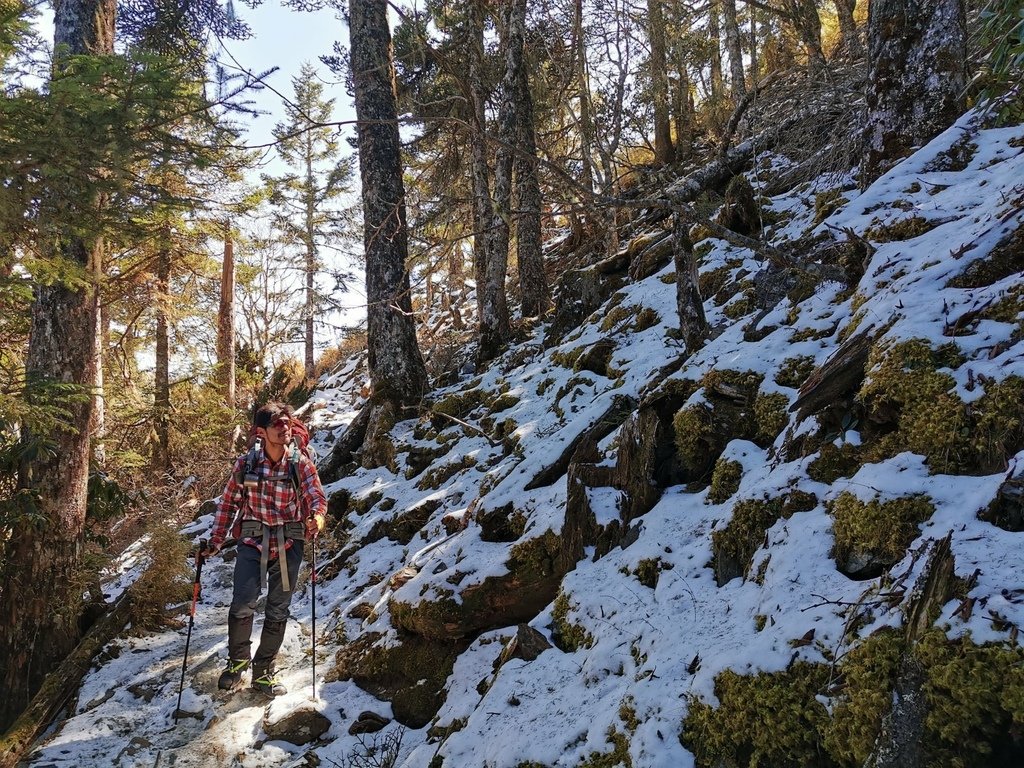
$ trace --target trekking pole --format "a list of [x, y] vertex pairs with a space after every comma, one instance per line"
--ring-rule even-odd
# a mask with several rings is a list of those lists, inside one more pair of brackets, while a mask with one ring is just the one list
[[316, 702], [316, 584], [317, 580], [316, 559], [316, 537], [315, 533], [312, 540], [312, 559], [311, 582], [312, 614], [312, 671], [313, 675], [312, 686], [312, 700]]
[[207, 540], [201, 539], [196, 553], [195, 566], [195, 577], [193, 585], [193, 592], [181, 675], [177, 703], [172, 719], [177, 723], [180, 713], [180, 708], [188, 657], [191, 635], [193, 630], [196, 607], [200, 594], [200, 580], [202, 567], [204, 560], [203, 553], [207, 546]]

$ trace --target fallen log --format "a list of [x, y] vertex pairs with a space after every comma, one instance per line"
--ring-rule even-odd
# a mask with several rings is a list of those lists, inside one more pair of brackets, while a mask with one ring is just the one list
[[130, 588], [120, 595], [107, 612], [97, 620], [70, 655], [49, 675], [26, 709], [0, 739], [0, 768], [14, 768], [25, 755], [39, 736], [47, 729], [77, 692], [83, 678], [90, 669], [93, 658], [102, 648], [122, 631], [128, 622], [131, 599]]

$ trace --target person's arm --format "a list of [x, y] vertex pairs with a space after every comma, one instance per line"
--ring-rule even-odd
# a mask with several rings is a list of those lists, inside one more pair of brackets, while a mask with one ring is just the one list
[[237, 482], [236, 477], [240, 475], [244, 461], [244, 457], [240, 457], [236, 462], [222, 495], [218, 502], [209, 541], [209, 551], [213, 554], [220, 550], [229, 533], [229, 529], [237, 514], [242, 498], [243, 486]]
[[310, 534], [315, 535], [323, 530], [327, 509], [327, 501], [314, 463], [304, 456], [300, 463], [300, 503], [307, 530]]

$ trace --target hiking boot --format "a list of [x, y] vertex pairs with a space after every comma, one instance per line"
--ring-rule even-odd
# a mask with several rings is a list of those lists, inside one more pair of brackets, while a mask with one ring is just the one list
[[232, 690], [238, 687], [241, 683], [243, 673], [249, 666], [250, 662], [248, 659], [238, 660], [229, 659], [226, 667], [220, 676], [218, 682], [218, 687], [223, 690]]
[[268, 697], [275, 697], [287, 694], [287, 688], [277, 680], [272, 668], [261, 670], [253, 668], [253, 678], [251, 684], [252, 689]]

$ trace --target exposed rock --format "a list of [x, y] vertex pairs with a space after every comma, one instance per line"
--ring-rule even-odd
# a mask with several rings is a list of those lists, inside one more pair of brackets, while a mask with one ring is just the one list
[[541, 471], [535, 478], [525, 485], [525, 490], [533, 490], [551, 485], [567, 473], [570, 462], [580, 445], [589, 442], [597, 443], [621, 425], [632, 411], [636, 408], [636, 401], [625, 395], [614, 395], [605, 413], [590, 427], [569, 443], [554, 463]]
[[721, 209], [717, 218], [717, 223], [739, 234], [745, 235], [755, 233], [761, 229], [761, 213], [754, 197], [754, 191], [749, 181], [742, 175], [736, 175], [729, 182]]
[[318, 739], [330, 729], [332, 723], [325, 715], [310, 706], [303, 706], [290, 712], [279, 719], [273, 719], [270, 714], [264, 718], [263, 729], [269, 739], [285, 741], [297, 745], [303, 745]]
[[449, 450], [448, 446], [440, 445], [424, 445], [413, 445], [410, 449], [406, 457], [406, 464], [407, 468], [405, 474], [406, 479], [413, 479], [421, 473], [435, 460], [445, 455]]
[[583, 320], [602, 305], [625, 282], [624, 275], [606, 275], [593, 268], [577, 270], [570, 270], [563, 275], [554, 294], [557, 298], [550, 327], [545, 338], [545, 346], [550, 347], [558, 344], [565, 335], [582, 324]]
[[388, 586], [392, 590], [396, 590], [415, 577], [419, 573], [419, 569], [414, 566], [406, 566], [401, 569], [391, 576]]
[[373, 612], [373, 606], [369, 603], [359, 603], [354, 606], [348, 611], [347, 615], [351, 618], [362, 620], [367, 619]]
[[640, 281], [658, 272], [673, 260], [671, 233], [658, 231], [645, 237], [643, 246], [632, 253], [629, 268], [629, 276], [634, 281]]
[[367, 633], [339, 650], [334, 668], [328, 676], [329, 680], [351, 680], [364, 690], [391, 703], [394, 716], [399, 723], [411, 728], [421, 728], [431, 721], [445, 700], [444, 686], [458, 656], [468, 645], [468, 641], [434, 641], [413, 635], [400, 635], [400, 644], [384, 640], [384, 636], [378, 633]]
[[459, 590], [458, 601], [453, 592], [448, 595], [434, 595], [413, 603], [392, 598], [389, 605], [392, 624], [397, 628], [434, 640], [455, 640], [468, 637], [480, 632], [530, 620], [555, 597], [561, 579], [564, 574], [561, 536], [549, 530], [539, 536], [513, 546], [506, 564], [508, 572], [500, 576], [493, 576]]
[[495, 665], [496, 668], [502, 666], [510, 660], [516, 658], [526, 661], [533, 661], [546, 650], [550, 649], [552, 645], [540, 631], [526, 624], [521, 623], [517, 627], [516, 635], [509, 640], [504, 647]]
[[1002, 483], [994, 499], [987, 509], [978, 516], [1004, 530], [1014, 532], [1024, 532], [1024, 473], [1009, 478]]
[[353, 735], [378, 732], [388, 725], [392, 720], [372, 711], [363, 711], [351, 725], [348, 730], [349, 735]]
[[371, 469], [379, 467], [385, 467], [393, 473], [397, 474], [396, 449], [391, 437], [390, 432], [397, 422], [397, 416], [394, 404], [387, 399], [371, 406], [371, 408], [361, 452], [361, 464], [364, 469]]
[[610, 339], [601, 339], [588, 347], [580, 356], [575, 365], [576, 370], [581, 371], [586, 370], [610, 378], [609, 369], [612, 357], [617, 345]]
[[468, 514], [464, 511], [448, 512], [442, 518], [442, 525], [449, 536], [464, 529], [468, 522]]
[[386, 520], [378, 521], [364, 540], [364, 544], [380, 540], [385, 537], [403, 544], [408, 544], [412, 539], [426, 524], [432, 515], [441, 505], [442, 501], [438, 499], [428, 499]]
[[481, 528], [481, 540], [491, 542], [514, 542], [522, 536], [525, 530], [526, 518], [521, 512], [515, 510], [514, 506], [510, 503], [494, 509], [485, 509], [477, 514], [476, 520]]

